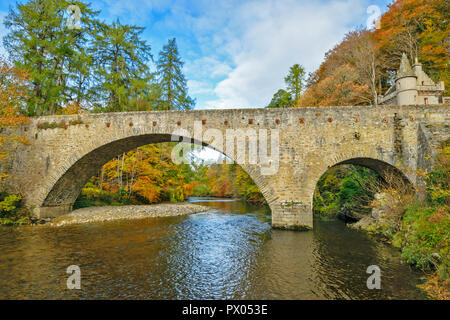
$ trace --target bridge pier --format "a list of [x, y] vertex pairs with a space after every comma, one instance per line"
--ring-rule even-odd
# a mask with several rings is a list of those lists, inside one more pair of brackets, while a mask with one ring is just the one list
[[272, 227], [274, 228], [288, 230], [311, 230], [313, 227], [313, 215], [311, 206], [301, 201], [291, 200], [287, 200], [271, 205], [272, 213]]
[[54, 218], [68, 213], [72, 211], [72, 205], [59, 205], [61, 206], [42, 207], [38, 207], [33, 209], [33, 214], [38, 218]]

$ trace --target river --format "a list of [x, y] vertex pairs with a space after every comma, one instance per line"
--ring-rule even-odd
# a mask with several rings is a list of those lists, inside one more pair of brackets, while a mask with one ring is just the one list
[[[302, 232], [274, 230], [270, 228], [270, 212], [267, 207], [253, 206], [239, 201], [216, 199], [193, 198], [189, 200], [210, 206], [212, 210], [187, 216], [109, 222], [59, 227], [44, 226], [0, 227], [0, 299], [255, 299], [423, 299], [427, 297], [415, 286], [420, 282], [421, 273], [402, 263], [400, 254], [396, 249], [372, 239], [364, 233], [347, 228], [341, 221], [314, 221], [314, 231]], [[69, 290], [65, 284], [70, 275], [65, 272], [69, 265], [79, 265], [81, 272], [81, 290]], [[369, 274], [365, 272], [369, 265], [378, 265], [381, 270], [381, 289], [368, 290], [366, 283]]]

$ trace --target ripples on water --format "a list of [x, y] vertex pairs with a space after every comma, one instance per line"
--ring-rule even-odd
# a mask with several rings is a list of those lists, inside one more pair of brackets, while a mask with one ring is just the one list
[[[363, 233], [348, 229], [339, 221], [325, 222], [316, 220], [313, 232], [299, 232], [272, 230], [270, 226], [270, 211], [264, 207], [256, 207], [236, 201], [225, 201], [194, 199], [195, 201], [212, 207], [209, 211], [188, 216], [111, 222], [60, 227], [41, 226], [35, 227], [0, 228], [0, 298], [79, 299], [268, 299], [422, 299], [426, 297], [415, 287], [421, 274], [400, 262], [399, 252], [389, 246], [373, 241]], [[368, 290], [366, 286], [366, 267], [374, 264], [380, 266], [382, 273], [382, 290]], [[66, 290], [66, 268], [70, 265], [80, 265], [82, 290]]]

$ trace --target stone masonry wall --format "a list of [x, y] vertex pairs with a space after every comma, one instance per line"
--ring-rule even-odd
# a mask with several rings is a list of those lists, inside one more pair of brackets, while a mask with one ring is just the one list
[[[34, 208], [34, 213], [41, 217], [57, 216], [69, 211], [86, 181], [99, 170], [102, 165], [121, 153], [146, 144], [171, 141], [171, 133], [184, 128], [186, 135], [194, 136], [194, 125], [200, 123], [203, 130], [214, 129], [224, 135], [231, 129], [252, 129], [259, 134], [259, 129], [267, 130], [270, 137], [277, 129], [279, 133], [279, 170], [270, 176], [262, 173], [260, 164], [246, 164], [242, 165], [258, 186], [265, 197], [272, 211], [272, 226], [280, 228], [303, 229], [312, 227], [312, 198], [317, 182], [327, 169], [341, 163], [353, 163], [367, 166], [383, 174], [387, 169], [395, 167], [398, 173], [415, 185], [417, 181], [414, 171], [422, 166], [430, 167], [423, 158], [426, 152], [436, 150], [434, 139], [448, 139], [448, 125], [450, 118], [449, 105], [426, 106], [326, 107], [275, 109], [249, 109], [137, 112], [94, 114], [75, 116], [50, 116], [31, 119], [31, 123], [18, 128], [16, 133], [24, 135], [31, 145], [19, 147], [10, 165], [10, 179], [6, 185], [10, 190], [23, 193], [27, 205]], [[215, 148], [236, 161], [236, 153], [231, 154], [225, 146]], [[207, 145], [212, 142], [204, 137], [197, 137], [196, 141]], [[429, 141], [433, 137], [433, 144]]]

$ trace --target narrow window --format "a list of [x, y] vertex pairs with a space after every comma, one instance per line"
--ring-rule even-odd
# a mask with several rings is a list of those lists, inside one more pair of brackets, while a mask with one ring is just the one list
[[428, 98], [424, 98], [424, 104], [427, 105], [428, 103]]

